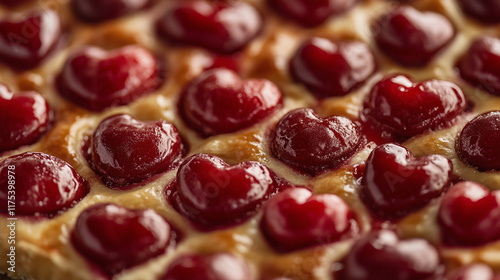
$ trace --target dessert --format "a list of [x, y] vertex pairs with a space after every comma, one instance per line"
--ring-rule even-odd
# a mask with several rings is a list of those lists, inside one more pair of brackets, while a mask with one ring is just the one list
[[172, 242], [170, 226], [162, 217], [152, 210], [130, 210], [126, 208], [112, 204], [98, 204], [86, 209], [79, 216], [71, 236], [75, 249], [92, 262], [92, 264], [99, 266], [102, 272], [108, 275], [113, 275], [125, 269], [146, 261], [164, 252], [168, 245]]
[[276, 181], [268, 168], [260, 163], [251, 161], [241, 163], [236, 165], [230, 166], [221, 159], [215, 156], [206, 154], [195, 154], [183, 162], [177, 173], [174, 189], [171, 193], [166, 193], [167, 198], [171, 195], [173, 207], [197, 226], [212, 229], [221, 226], [234, 225], [240, 223], [255, 214], [257, 208], [275, 192], [277, 187]]
[[337, 241], [357, 233], [357, 227], [353, 212], [349, 208], [342, 199], [335, 195], [328, 194], [314, 195], [309, 190], [302, 188], [295, 188], [286, 190], [279, 194], [268, 203], [265, 208], [262, 219], [262, 228], [263, 232], [267, 238], [269, 244], [281, 252], [288, 252], [320, 244]]
[[238, 74], [233, 71], [223, 68], [219, 68], [205, 72], [191, 81], [184, 89], [180, 96], [179, 107], [180, 113], [186, 123], [194, 130], [199, 132], [205, 137], [214, 135], [234, 132], [253, 125], [272, 113], [277, 107], [281, 107], [282, 103], [282, 94], [279, 88], [270, 81], [262, 79], [257, 79], [242, 81]]
[[454, 84], [446, 81], [438, 80], [430, 80], [419, 83], [404, 75], [396, 75], [385, 78], [377, 83], [372, 89], [364, 105], [364, 113], [366, 118], [374, 123], [378, 128], [403, 139], [418, 135], [430, 129], [436, 129], [448, 126], [453, 122], [454, 118], [462, 114], [465, 110], [467, 105], [465, 96], [460, 88]]
[[314, 94], [319, 97], [340, 96], [346, 95], [351, 91], [365, 82], [373, 73], [376, 67], [375, 59], [368, 46], [362, 42], [354, 41], [342, 41], [336, 42], [323, 38], [313, 38], [305, 42], [298, 49], [290, 62], [290, 72], [296, 81], [305, 85]]
[[224, 253], [218, 253], [220, 254], [207, 255], [203, 256], [197, 255], [186, 255], [179, 258], [172, 262], [164, 276], [159, 279], [166, 280], [177, 280], [189, 278], [191, 279], [212, 280], [220, 279], [221, 280], [245, 280], [249, 279], [249, 269], [244, 262], [230, 254]]
[[84, 48], [74, 53], [66, 61], [64, 67], [57, 79], [57, 85], [59, 93], [70, 101], [86, 109], [98, 112], [110, 107], [125, 105], [154, 90], [160, 85], [162, 80], [159, 74], [159, 66], [153, 54], [137, 46], [128, 46], [107, 52], [99, 48], [93, 47]]
[[[16, 213], [27, 216], [36, 215], [48, 216], [51, 217], [73, 206], [88, 194], [88, 184], [70, 165], [56, 157], [41, 153], [26, 152], [22, 154], [10, 157], [3, 161], [0, 167], [2, 174], [1, 184], [5, 186], [12, 185], [16, 187], [15, 200], [20, 206]], [[1, 193], [2, 206], [0, 211], [5, 215], [9, 213], [9, 198], [12, 194], [8, 192], [14, 188], [2, 188]], [[19, 172], [30, 174], [17, 179], [14, 184], [8, 182], [14, 181], [13, 166]]]
[[0, 272], [11, 279], [140, 280], [374, 280], [491, 280], [500, 279], [500, 207], [498, 193], [500, 186], [500, 52], [500, 5], [491, 0], [287, 0], [70, 0], [0, 0], [0, 256]]
[[380, 50], [400, 64], [411, 67], [416, 67], [425, 65], [442, 49], [451, 41], [454, 35], [454, 28], [450, 21], [444, 16], [438, 13], [432, 12], [421, 12], [410, 6], [402, 6], [390, 11], [379, 19], [376, 23], [376, 27], [379, 31], [375, 38], [377, 44]]
[[429, 155], [416, 159], [411, 152], [401, 146], [393, 144], [385, 144], [374, 149], [367, 160], [364, 173], [362, 179], [361, 196], [364, 200], [367, 207], [378, 216], [384, 219], [402, 218], [411, 212], [419, 209], [427, 204], [433, 199], [439, 197], [448, 189], [451, 184], [453, 170], [451, 161], [445, 157], [440, 155]]
[[362, 143], [362, 138], [359, 132], [357, 125], [347, 118], [339, 116], [334, 116], [324, 119], [320, 117], [311, 109], [297, 109], [287, 113], [276, 125], [271, 138], [270, 149], [275, 157], [285, 163], [298, 169], [298, 171], [309, 174], [314, 176], [326, 170], [336, 169], [352, 156], [359, 148]]
[[442, 267], [438, 251], [434, 246], [425, 240], [421, 239], [414, 239], [400, 240], [394, 232], [386, 230], [382, 230], [377, 232], [373, 232], [358, 240], [353, 246], [350, 253], [346, 257], [344, 261], [344, 268], [337, 273], [338, 279], [350, 279], [355, 280], [374, 279], [378, 280], [387, 279], [430, 279], [439, 274]]
[[15, 69], [22, 70], [27, 70], [35, 67], [38, 65], [55, 50], [61, 37], [62, 29], [59, 16], [54, 11], [48, 10], [43, 12], [39, 11], [23, 14], [15, 18], [3, 17], [0, 23], [0, 60], [4, 63]]
[[122, 187], [143, 181], [154, 175], [170, 170], [178, 164], [184, 152], [184, 145], [180, 135], [175, 125], [161, 120], [157, 121], [141, 122], [128, 115], [118, 114], [105, 119], [99, 124], [90, 140], [91, 146], [87, 156], [90, 165], [105, 185], [112, 187]]
[[0, 119], [4, 124], [4, 128], [1, 133], [0, 138], [0, 151], [2, 152], [15, 149], [21, 146], [31, 144], [37, 141], [41, 136], [45, 134], [52, 124], [53, 117], [53, 113], [44, 97], [34, 91], [14, 93], [3, 84], [0, 88], [0, 108], [2, 112]]

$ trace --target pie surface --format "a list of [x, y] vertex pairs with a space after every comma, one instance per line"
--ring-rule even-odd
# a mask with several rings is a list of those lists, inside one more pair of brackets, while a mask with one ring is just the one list
[[[308, 18], [287, 9], [286, 1], [243, 0], [234, 2], [186, 1], [104, 1], [130, 4], [101, 6], [101, 11], [117, 9], [115, 15], [85, 13], [85, 1], [26, 1], [21, 4], [0, 6], [0, 83], [0, 120], [6, 126], [0, 134], [0, 177], [15, 169], [16, 193], [15, 272], [9, 271], [9, 263], [0, 261], [0, 271], [13, 279], [140, 279], [148, 280], [165, 279], [300, 280], [425, 279], [476, 279], [473, 272], [492, 280], [500, 266], [500, 188], [500, 150], [496, 144], [500, 137], [500, 61], [500, 6], [496, 1], [476, 1], [492, 6], [489, 16], [477, 16], [477, 7], [465, 0], [423, 0], [401, 1], [379, 0], [340, 1]], [[0, 255], [5, 256], [10, 253], [8, 212], [4, 206], [0, 226]], [[7, 201], [8, 180], [0, 178], [0, 201]], [[34, 42], [27, 58], [22, 56], [23, 37]], [[378, 241], [388, 248], [363, 251]], [[295, 6], [307, 10], [309, 1], [296, 0]], [[38, 29], [46, 33], [38, 40], [29, 32]], [[189, 5], [196, 6], [200, 14], [193, 15]], [[469, 278], [452, 278], [469, 272]], [[212, 9], [223, 9], [214, 17]], [[362, 259], [365, 251], [373, 258]], [[414, 258], [425, 255], [427, 262]], [[17, 27], [12, 22], [26, 20]], [[86, 4], [100, 6], [97, 0]]]

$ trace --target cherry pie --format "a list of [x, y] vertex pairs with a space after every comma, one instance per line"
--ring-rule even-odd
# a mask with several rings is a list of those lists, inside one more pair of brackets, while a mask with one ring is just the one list
[[10, 279], [63, 280], [455, 280], [500, 280], [500, 1], [494, 0], [21, 0], [0, 0], [0, 235], [0, 272]]

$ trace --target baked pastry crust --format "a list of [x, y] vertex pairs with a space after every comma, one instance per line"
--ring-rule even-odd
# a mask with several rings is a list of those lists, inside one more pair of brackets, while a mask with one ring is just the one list
[[[261, 162], [278, 174], [294, 184], [311, 186], [315, 194], [329, 193], [339, 195], [357, 212], [361, 230], [365, 232], [371, 230], [370, 216], [357, 192], [358, 184], [352, 166], [365, 161], [375, 145], [369, 143], [352, 158], [348, 166], [313, 178], [299, 174], [272, 156], [267, 142], [269, 129], [286, 113], [295, 108], [312, 107], [323, 117], [337, 115], [357, 119], [364, 99], [376, 81], [390, 73], [407, 73], [417, 80], [440, 79], [451, 81], [460, 86], [474, 107], [451, 127], [411, 138], [402, 144], [418, 156], [440, 154], [452, 160], [455, 174], [461, 178], [481, 183], [491, 189], [500, 189], [500, 172], [481, 172], [460, 162], [455, 151], [455, 142], [460, 131], [467, 122], [481, 113], [500, 109], [500, 98], [479, 90], [460, 79], [456, 73], [455, 66], [457, 60], [479, 34], [498, 36], [500, 32], [498, 26], [483, 26], [466, 17], [454, 0], [416, 0], [408, 3], [418, 9], [434, 11], [446, 16], [459, 31], [449, 46], [426, 66], [418, 69], [401, 67], [380, 53], [374, 42], [370, 24], [384, 12], [399, 5], [398, 1], [370, 0], [362, 1], [346, 13], [333, 17], [324, 24], [314, 29], [305, 29], [289, 22], [270, 11], [262, 0], [247, 0], [265, 16], [266, 25], [262, 33], [245, 48], [241, 54], [242, 76], [246, 78], [266, 78], [276, 83], [285, 95], [284, 106], [270, 117], [252, 127], [228, 134], [202, 138], [188, 128], [179, 118], [176, 105], [179, 92], [186, 83], [200, 73], [209, 56], [208, 52], [199, 48], [171, 46], [156, 39], [152, 21], [168, 8], [172, 1], [160, 2], [154, 7], [125, 17], [95, 25], [84, 24], [73, 17], [67, 1], [54, 0], [22, 5], [14, 9], [0, 8], [0, 16], [28, 9], [53, 9], [60, 15], [68, 30], [66, 46], [36, 69], [20, 73], [15, 72], [6, 67], [0, 67], [0, 77], [14, 90], [34, 90], [42, 94], [56, 111], [55, 126], [37, 143], [1, 155], [0, 159], [27, 151], [37, 151], [53, 155], [66, 161], [91, 183], [91, 192], [73, 208], [51, 219], [18, 217], [16, 232], [16, 273], [9, 272], [7, 262], [0, 262], [0, 271], [15, 279], [100, 279], [87, 262], [72, 246], [69, 237], [77, 217], [85, 208], [96, 203], [109, 202], [135, 209], [152, 208], [185, 234], [185, 238], [176, 248], [117, 275], [113, 279], [158, 279], [173, 258], [187, 252], [231, 252], [249, 264], [255, 279], [262, 272], [298, 279], [331, 279], [330, 265], [344, 258], [354, 241], [348, 240], [283, 254], [276, 253], [268, 246], [259, 229], [260, 213], [238, 226], [211, 232], [198, 232], [164, 200], [164, 187], [174, 178], [176, 170], [165, 173], [143, 186], [127, 191], [112, 190], [103, 185], [89, 166], [81, 149], [85, 137], [93, 132], [102, 120], [117, 113], [127, 113], [142, 121], [163, 119], [175, 124], [190, 145], [189, 155], [204, 152], [218, 156], [230, 164], [253, 160]], [[162, 56], [169, 65], [170, 76], [159, 90], [128, 105], [109, 109], [101, 113], [92, 113], [73, 105], [60, 96], [54, 86], [55, 75], [59, 72], [69, 54], [82, 45], [94, 45], [109, 49], [136, 43]], [[337, 39], [355, 39], [367, 43], [375, 53], [379, 66], [378, 71], [362, 86], [344, 97], [332, 97], [318, 103], [304, 87], [294, 82], [288, 73], [288, 61], [300, 43], [311, 35]], [[439, 230], [436, 220], [439, 201], [434, 201], [429, 205], [398, 222], [396, 228], [401, 237], [421, 237], [439, 245]], [[481, 247], [462, 249], [439, 248], [447, 265], [453, 267], [481, 261], [500, 270], [500, 241]], [[5, 256], [8, 252], [7, 243], [8, 235], [6, 219], [0, 219], [0, 255]]]

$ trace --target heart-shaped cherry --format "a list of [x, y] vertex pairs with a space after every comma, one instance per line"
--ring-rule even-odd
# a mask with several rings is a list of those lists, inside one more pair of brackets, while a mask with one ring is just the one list
[[495, 191], [491, 192], [485, 187], [473, 182], [461, 182], [452, 187], [443, 198], [438, 217], [441, 230], [444, 242], [450, 245], [471, 246], [479, 246], [500, 239], [500, 191]]
[[149, 4], [152, 0], [74, 0], [72, 3], [75, 13], [83, 19], [89, 22], [99, 22], [120, 17], [131, 13], [139, 10], [143, 8]]
[[330, 16], [344, 12], [355, 4], [357, 0], [303, 0], [268, 0], [269, 5], [282, 15], [306, 27], [313, 27], [321, 24], [327, 20]]
[[26, 15], [21, 18], [4, 18], [0, 23], [0, 60], [16, 70], [25, 70], [36, 67], [53, 51], [57, 44], [61, 35], [61, 25], [59, 17], [56, 12], [49, 10], [45, 10]]
[[362, 180], [362, 196], [370, 210], [378, 216], [385, 219], [400, 218], [426, 205], [432, 199], [440, 196], [451, 185], [452, 169], [452, 164], [450, 160], [443, 156], [439, 155], [432, 155], [421, 157], [417, 159], [414, 156], [409, 150], [401, 146], [393, 144], [385, 144], [374, 149], [370, 155], [367, 161]]
[[216, 253], [218, 254], [206, 255], [184, 255], [178, 258], [171, 263], [165, 275], [159, 280], [184, 280], [188, 279], [205, 280], [248, 280], [252, 279], [250, 270], [244, 262], [232, 255], [227, 253]]
[[463, 79], [480, 88], [487, 91], [492, 94], [500, 95], [500, 74], [498, 70], [500, 67], [500, 39], [491, 37], [484, 36], [479, 38], [473, 42], [471, 46], [464, 56], [458, 64], [458, 68]]
[[195, 0], [191, 1], [177, 1], [158, 22], [157, 27], [158, 33], [162, 36], [174, 42], [199, 46], [220, 53], [231, 53], [239, 50], [246, 46], [260, 31], [262, 27], [262, 20], [257, 10], [252, 6], [244, 2], [238, 1], [212, 1]]
[[392, 75], [378, 82], [372, 89], [364, 105], [364, 115], [369, 119], [374, 122], [384, 130], [403, 138], [408, 138], [422, 133], [428, 130], [442, 128], [450, 124], [452, 120], [463, 112], [466, 108], [467, 104], [466, 99], [461, 89], [453, 83], [440, 80], [430, 80], [420, 83], [415, 82], [412, 78], [404, 75]]
[[500, 2], [493, 0], [457, 0], [461, 6], [463, 11], [470, 16], [479, 21], [484, 23], [491, 24], [495, 24], [500, 23]]
[[360, 147], [362, 141], [362, 137], [356, 124], [344, 117], [334, 116], [324, 119], [320, 118], [312, 109], [302, 109], [294, 110], [288, 113], [278, 122], [272, 135], [271, 144], [271, 150], [275, 157], [287, 164], [313, 176], [325, 171], [337, 168], [353, 155]]
[[39, 94], [35, 92], [21, 92], [14, 94], [5, 86], [0, 83], [0, 123], [2, 123], [2, 129], [0, 129], [0, 152], [14, 149], [24, 145], [31, 144], [40, 138], [48, 129], [53, 117], [52, 113], [46, 100]]
[[353, 233], [353, 214], [348, 206], [342, 199], [335, 195], [330, 194], [314, 195], [309, 190], [302, 188], [292, 188], [284, 191], [269, 200], [264, 209], [262, 220], [262, 230], [269, 242], [276, 250], [286, 252], [301, 249], [310, 246], [334, 242], [346, 237]]
[[180, 134], [174, 125], [165, 121], [158, 121], [142, 122], [134, 119], [129, 115], [114, 115], [102, 121], [97, 128], [92, 138], [92, 146], [91, 165], [106, 185], [113, 187], [124, 186], [140, 182], [152, 176], [172, 169], [180, 160], [184, 152], [184, 147]]
[[[499, 279], [494, 276], [494, 272], [488, 265], [476, 263], [471, 265], [466, 266], [459, 269], [446, 276], [443, 280], [495, 280]], [[442, 278], [438, 279], [439, 280]]]
[[159, 87], [162, 81], [158, 71], [159, 66], [155, 57], [148, 51], [138, 46], [128, 46], [108, 52], [97, 47], [87, 47], [76, 52], [68, 58], [61, 73], [57, 79], [57, 83], [60, 94], [72, 102], [89, 110], [96, 111], [102, 111], [107, 108], [115, 106], [125, 105], [149, 93]]
[[426, 280], [438, 273], [442, 268], [439, 254], [436, 248], [427, 241], [423, 239], [414, 239], [400, 240], [394, 232], [386, 230], [375, 232], [371, 232], [356, 242], [349, 253], [343, 261], [344, 266], [335, 279], [346, 280]]
[[177, 188], [172, 197], [172, 203], [177, 210], [196, 225], [203, 229], [211, 229], [221, 226], [233, 225], [243, 221], [253, 215], [261, 205], [275, 190], [275, 182], [272, 172], [266, 167], [260, 163], [250, 161], [230, 166], [221, 159], [215, 156], [206, 154], [196, 154], [185, 160], [179, 168], [177, 175]]
[[409, 6], [401, 6], [383, 16], [377, 21], [374, 29], [376, 30], [375, 38], [379, 47], [385, 54], [401, 64], [407, 66], [418, 67], [423, 66], [430, 62], [434, 56], [450, 42], [454, 36], [454, 28], [450, 21], [442, 15], [434, 12], [421, 12]]
[[500, 171], [500, 145], [498, 145], [500, 138], [500, 111], [492, 111], [478, 116], [469, 122], [462, 130], [458, 139], [456, 149], [461, 160], [483, 171], [493, 170]]
[[348, 94], [354, 89], [362, 84], [373, 74], [376, 69], [376, 64], [375, 59], [369, 47], [364, 42], [350, 41], [334, 42], [324, 38], [314, 37], [301, 45], [293, 57], [290, 62], [290, 70], [291, 74], [296, 81], [304, 84], [317, 98], [324, 98], [334, 96], [342, 96]]
[[[0, 164], [0, 212], [8, 214], [10, 210], [14, 210], [16, 215], [42, 215], [51, 216], [70, 208], [83, 198], [88, 192], [88, 186], [85, 180], [68, 164], [62, 160], [47, 154], [28, 152], [22, 154], [10, 157], [4, 160]], [[15, 208], [11, 208], [9, 202], [14, 196], [16, 204]]]
[[171, 240], [171, 228], [164, 218], [151, 209], [147, 210], [132, 210], [113, 204], [97, 204], [86, 209], [79, 215], [72, 233], [72, 239], [74, 247], [83, 255], [102, 269], [106, 274], [111, 275], [115, 274], [123, 270], [142, 263], [163, 253]]
[[267, 80], [261, 79], [252, 79], [244, 81], [233, 71], [226, 69], [215, 69], [205, 72], [190, 82], [185, 88], [182, 93], [179, 105], [181, 115], [185, 121], [190, 127], [199, 132], [204, 136], [209, 136], [217, 134], [228, 133], [253, 125], [273, 112], [282, 103], [282, 94], [278, 87], [273, 83]]

